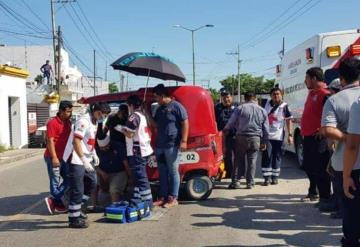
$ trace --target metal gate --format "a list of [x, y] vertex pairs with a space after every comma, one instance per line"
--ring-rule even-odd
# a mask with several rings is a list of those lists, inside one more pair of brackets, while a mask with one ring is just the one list
[[26, 105], [28, 106], [27, 107], [28, 117], [27, 115], [28, 123], [28, 139], [29, 147], [44, 147], [45, 145], [44, 135], [41, 133], [42, 134], [38, 134], [32, 130], [31, 132], [29, 126], [30, 128], [29, 116], [32, 112], [36, 114], [36, 124], [37, 128], [45, 126], [49, 118], [49, 106], [47, 103], [43, 103], [39, 104], [30, 103]]

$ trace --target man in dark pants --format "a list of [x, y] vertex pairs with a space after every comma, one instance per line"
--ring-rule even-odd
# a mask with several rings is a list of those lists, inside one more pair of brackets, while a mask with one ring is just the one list
[[253, 188], [255, 184], [254, 181], [258, 151], [261, 150], [265, 150], [266, 146], [265, 142], [268, 142], [269, 128], [268, 118], [266, 111], [258, 105], [255, 94], [249, 92], [245, 94], [245, 103], [237, 107], [224, 129], [225, 133], [236, 127], [236, 152], [234, 169], [232, 175], [232, 181], [229, 187], [231, 189], [240, 189], [240, 178], [246, 174], [247, 189]]
[[266, 150], [262, 154], [262, 172], [264, 177], [264, 181], [263, 185], [267, 187], [270, 183], [274, 185], [278, 184], [278, 178], [280, 174], [280, 169], [283, 154], [282, 147], [284, 141], [285, 133], [285, 126], [287, 127], [288, 133], [288, 138], [287, 140], [290, 145], [293, 141], [292, 136], [292, 115], [290, 111], [287, 103], [282, 101], [282, 92], [279, 88], [275, 87], [270, 92], [271, 99], [267, 101], [264, 107], [268, 115], [269, 121], [269, 141], [266, 146], [267, 146]]
[[[322, 124], [321, 133], [326, 137], [335, 143], [335, 147], [334, 152], [331, 158], [331, 165], [334, 171], [334, 181], [333, 185], [335, 198], [338, 202], [337, 204], [340, 215], [343, 213], [343, 205], [342, 201], [343, 197], [342, 188], [342, 181], [343, 159], [345, 140], [345, 134], [347, 130], [349, 118], [349, 114], [352, 104], [358, 100], [360, 93], [359, 80], [358, 82], [360, 61], [353, 58], [351, 59], [347, 59], [341, 62], [339, 66], [340, 82], [341, 82], [342, 90], [336, 94], [331, 96], [325, 103], [322, 116]], [[329, 211], [337, 208], [331, 204], [330, 205], [318, 208], [322, 211]]]
[[307, 196], [302, 201], [315, 201], [319, 199], [318, 190], [320, 195], [320, 200], [326, 202], [330, 197], [331, 192], [330, 179], [329, 175], [326, 170], [330, 157], [330, 153], [327, 147], [327, 140], [321, 136], [319, 132], [323, 106], [330, 93], [325, 83], [323, 82], [324, 78], [322, 68], [314, 67], [307, 70], [305, 78], [305, 83], [309, 91], [304, 107], [304, 109], [301, 121], [301, 133], [304, 138], [303, 147], [304, 148], [303, 153], [304, 158], [303, 161], [303, 167], [309, 179], [310, 184]]
[[344, 236], [342, 240], [343, 247], [359, 247], [360, 233], [360, 157], [359, 155], [360, 151], [360, 101], [360, 94], [358, 99], [352, 106], [350, 110], [348, 129], [347, 127], [346, 144], [344, 154], [343, 184], [344, 193], [346, 197], [344, 201], [344, 207], [343, 230]]
[[[237, 106], [233, 103], [233, 99], [229, 92], [225, 90], [221, 90], [221, 103], [216, 104], [215, 109], [215, 114], [218, 131], [222, 131], [229, 120], [236, 107]], [[233, 163], [235, 155], [235, 138], [236, 130], [232, 128], [227, 134], [223, 133], [223, 151], [225, 167], [226, 174], [226, 178], [231, 178], [233, 167]]]
[[114, 129], [123, 133], [126, 137], [126, 141], [127, 153], [129, 161], [129, 167], [131, 171], [132, 180], [134, 181], [134, 189], [131, 201], [136, 203], [147, 202], [151, 209], [153, 206], [152, 195], [150, 185], [146, 171], [146, 167], [149, 157], [153, 152], [151, 144], [150, 130], [147, 123], [147, 119], [141, 109], [142, 102], [140, 98], [135, 95], [128, 96], [127, 102], [129, 109], [130, 115], [126, 124], [126, 126], [117, 125]]
[[[64, 155], [64, 160], [69, 160], [69, 171], [68, 175], [69, 183], [69, 228], [87, 228], [88, 226], [87, 222], [85, 221], [86, 217], [81, 211], [82, 204], [86, 204], [90, 197], [92, 192], [96, 187], [96, 178], [95, 167], [99, 165], [99, 159], [95, 150], [97, 123], [98, 121], [102, 121], [110, 111], [110, 107], [105, 103], [95, 103], [90, 106], [90, 112], [84, 115], [76, 122], [72, 138], [68, 142]], [[68, 145], [70, 141], [74, 145], [72, 146]]]

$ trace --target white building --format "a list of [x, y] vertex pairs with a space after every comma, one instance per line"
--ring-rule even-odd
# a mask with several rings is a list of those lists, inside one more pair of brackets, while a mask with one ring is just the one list
[[[0, 64], [10, 64], [17, 67], [22, 67], [29, 71], [29, 76], [27, 80], [28, 89], [27, 92], [29, 102], [34, 103], [38, 103], [47, 92], [43, 87], [37, 87], [35, 80], [37, 76], [42, 74], [40, 70], [41, 67], [48, 59], [54, 70], [53, 61], [53, 47], [44, 45], [45, 46], [6, 46], [0, 47]], [[94, 91], [93, 82], [91, 78], [84, 76], [76, 66], [71, 66], [68, 52], [61, 48], [61, 76], [64, 82], [60, 89], [61, 98], [64, 99], [75, 101], [82, 97], [94, 96]], [[108, 93], [108, 82], [101, 80], [96, 80], [96, 94], [101, 94]]]
[[20, 148], [28, 144], [28, 140], [27, 106], [26, 91], [26, 79], [28, 76], [28, 72], [18, 68], [0, 65], [0, 116], [2, 116], [0, 123], [0, 144], [4, 145], [8, 147]]

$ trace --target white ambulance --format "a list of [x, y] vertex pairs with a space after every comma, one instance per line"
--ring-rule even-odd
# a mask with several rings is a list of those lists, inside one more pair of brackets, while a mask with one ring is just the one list
[[326, 83], [330, 83], [334, 79], [338, 78], [338, 73], [337, 69], [340, 62], [346, 58], [356, 56], [360, 56], [360, 29], [354, 30], [342, 31], [326, 33], [322, 33], [314, 36], [285, 53], [280, 64], [276, 66], [276, 83], [284, 92], [284, 101], [288, 103], [294, 117], [294, 127], [293, 131], [294, 141], [294, 145], [286, 145], [285, 149], [296, 153], [299, 164], [302, 165], [302, 138], [300, 134], [300, 123], [303, 111], [304, 104], [308, 93], [308, 91], [304, 83], [305, 74], [307, 70], [312, 67], [321, 67], [325, 74], [325, 79]]

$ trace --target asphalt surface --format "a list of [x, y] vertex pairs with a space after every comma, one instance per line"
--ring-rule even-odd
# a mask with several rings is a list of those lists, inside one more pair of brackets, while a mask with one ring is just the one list
[[319, 246], [339, 246], [339, 240], [341, 236], [341, 220], [330, 219], [328, 214], [320, 214], [312, 203], [304, 203], [299, 200], [307, 190], [307, 183], [303, 172], [295, 166], [295, 159], [287, 154], [283, 162], [282, 177], [279, 185], [264, 187], [259, 184], [263, 181], [259, 173], [256, 187], [252, 190], [227, 190], [228, 181], [224, 180], [217, 185], [209, 199], [202, 202], [184, 201], [177, 207], [167, 211], [159, 210], [155, 212], [156, 217], [149, 220], [123, 225], [106, 223], [102, 221], [102, 214], [89, 214], [90, 228], [80, 230], [67, 228], [67, 215], [48, 215], [43, 199], [48, 195], [48, 180], [44, 162], [40, 156], [17, 162], [0, 166], [0, 246], [22, 247], [43, 246], [164, 246], [202, 246], [206, 247], [225, 246], [298, 246], [314, 247]]

